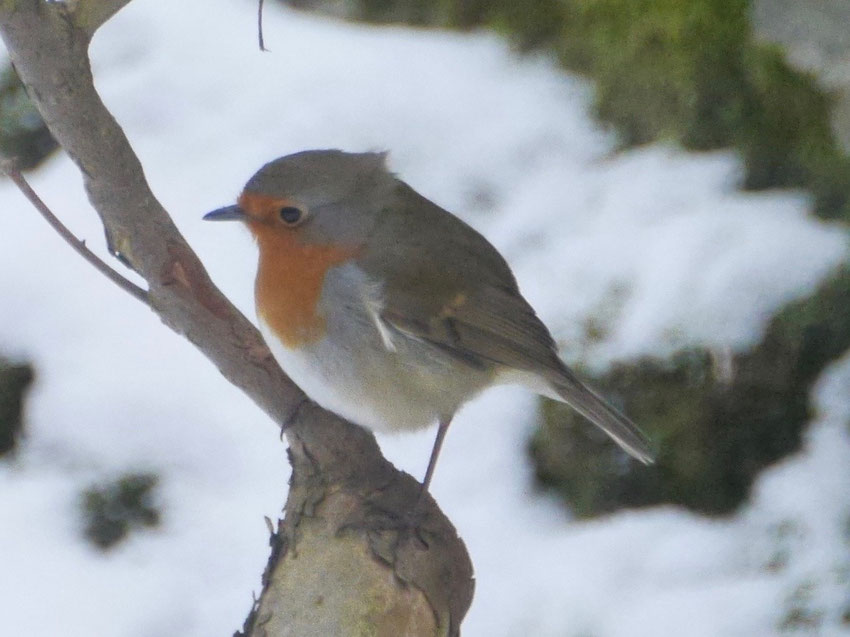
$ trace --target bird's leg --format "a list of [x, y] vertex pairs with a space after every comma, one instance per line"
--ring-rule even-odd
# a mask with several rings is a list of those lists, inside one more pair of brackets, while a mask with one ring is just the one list
[[359, 512], [357, 518], [343, 524], [341, 528], [360, 529], [383, 531], [394, 531], [398, 533], [396, 544], [406, 542], [409, 537], [413, 537], [427, 550], [429, 533], [424, 523], [434, 524], [432, 517], [433, 511], [426, 509], [427, 501], [426, 495], [432, 479], [443, 442], [452, 419], [450, 418], [440, 419], [438, 429], [423, 482], [420, 486], [419, 494], [413, 505], [405, 513], [392, 508], [385, 508], [379, 505], [369, 505], [367, 513]]
[[436, 465], [439, 454], [449, 426], [451, 422], [451, 418], [440, 420], [436, 438], [433, 446], [428, 465], [421, 489], [419, 499], [421, 502], [422, 497], [428, 490]]

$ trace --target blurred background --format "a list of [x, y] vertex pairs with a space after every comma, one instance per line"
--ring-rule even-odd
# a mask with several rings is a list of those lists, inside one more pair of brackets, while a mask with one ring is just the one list
[[[423, 194], [465, 219], [489, 238], [513, 264], [522, 290], [554, 332], [566, 359], [643, 427], [657, 445], [658, 463], [644, 468], [565, 407], [509, 387], [492, 390], [462, 410], [446, 443], [432, 491], [467, 543], [476, 568], [477, 590], [464, 635], [540, 637], [850, 635], [850, 275], [846, 226], [850, 219], [850, 8], [846, 0], [293, 0], [265, 3], [265, 53], [257, 50], [256, 2], [135, 0], [96, 35], [92, 51], [96, 84], [141, 158], [152, 187], [228, 296], [252, 319], [252, 280], [257, 252], [246, 233], [200, 223], [203, 212], [233, 202], [245, 180], [265, 161], [302, 149], [390, 150], [390, 167]], [[242, 624], [267, 556], [266, 517], [279, 516], [289, 470], [277, 429], [188, 344], [72, 253], [5, 180], [0, 191], [0, 609], [10, 635], [229, 635]], [[0, 152], [21, 159], [35, 188], [77, 235], [106, 258], [101, 226], [86, 200], [78, 173], [44, 128], [4, 55], [0, 77]], [[378, 439], [390, 461], [421, 478], [433, 431]]]

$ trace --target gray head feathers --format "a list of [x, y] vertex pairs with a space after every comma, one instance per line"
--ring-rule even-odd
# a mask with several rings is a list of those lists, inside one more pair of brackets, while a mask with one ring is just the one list
[[368, 198], [378, 192], [385, 192], [387, 187], [395, 183], [395, 178], [386, 168], [386, 152], [349, 153], [338, 150], [309, 150], [278, 158], [262, 167], [246, 184], [246, 191], [281, 197], [289, 197], [311, 207], [333, 204], [352, 199]]

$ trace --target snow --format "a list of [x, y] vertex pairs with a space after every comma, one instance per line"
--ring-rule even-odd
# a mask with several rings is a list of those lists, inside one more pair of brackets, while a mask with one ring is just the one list
[[[773, 310], [806, 293], [847, 255], [846, 231], [811, 218], [809, 200], [798, 192], [740, 193], [740, 163], [732, 153], [693, 155], [661, 144], [615, 155], [615, 140], [588, 117], [591, 88], [540, 58], [516, 58], [496, 35], [352, 26], [266, 6], [266, 54], [257, 52], [252, 2], [182, 3], [136, 0], [98, 34], [93, 49], [97, 86], [141, 157], [152, 186], [224, 291], [251, 317], [255, 249], [244, 231], [200, 222], [203, 212], [232, 202], [247, 177], [266, 160], [304, 148], [390, 149], [392, 167], [416, 188], [485, 232], [513, 263], [522, 288], [563, 345], [565, 356], [598, 364], [644, 354], [665, 354], [686, 343], [741, 350], [756, 342]], [[6, 634], [144, 636], [229, 634], [242, 624], [267, 556], [266, 516], [279, 516], [289, 470], [276, 428], [187, 343], [76, 256], [52, 233], [8, 183], [2, 183], [0, 207], [5, 213], [0, 247], [0, 352], [33, 359], [39, 376], [28, 406], [29, 435], [17, 459], [0, 463], [1, 612]], [[432, 490], [465, 539], [476, 568], [477, 592], [463, 632], [472, 636], [755, 636], [775, 634], [793, 598], [811, 596], [805, 607], [826, 617], [820, 635], [840, 634], [838, 618], [847, 602], [848, 441], [850, 357], [825, 372], [814, 392], [818, 409], [801, 452], [762, 474], [750, 504], [735, 516], [713, 521], [670, 507], [623, 513], [575, 523], [558, 503], [536, 491], [524, 449], [536, 413], [534, 397], [512, 387], [492, 390], [463, 410], [451, 428]], [[105, 556], [81, 539], [78, 501], [83, 488], [130, 469], [159, 473], [163, 526], [136, 534]], [[78, 173], [66, 158], [54, 158], [32, 178], [34, 187], [75, 232], [103, 255], [102, 229], [85, 198]], [[391, 461], [416, 475], [423, 474], [434, 432], [378, 439]], [[591, 321], [602, 329], [599, 341], [586, 337]]]

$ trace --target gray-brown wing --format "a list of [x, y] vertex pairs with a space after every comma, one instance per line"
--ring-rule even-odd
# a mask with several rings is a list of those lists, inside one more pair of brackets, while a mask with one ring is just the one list
[[400, 182], [389, 214], [380, 214], [371, 238], [381, 247], [367, 252], [359, 261], [364, 270], [384, 280], [384, 307], [381, 318], [392, 327], [429, 343], [474, 366], [500, 365], [521, 370], [555, 373], [563, 368], [557, 356], [551, 335], [519, 292], [515, 279], [504, 259], [486, 239], [466, 224]]
[[559, 359], [551, 335], [519, 292], [514, 276], [497, 250], [481, 235], [461, 221], [400, 183], [390, 214], [381, 214], [372, 236], [376, 249], [365, 251], [359, 262], [367, 273], [384, 282], [382, 320], [393, 329], [428, 343], [471, 366], [485, 369], [499, 366], [539, 373], [548, 380], [561, 398], [605, 431], [627, 451], [643, 462], [652, 462], [652, 452], [648, 440], [632, 422], [582, 383]]

